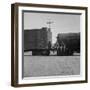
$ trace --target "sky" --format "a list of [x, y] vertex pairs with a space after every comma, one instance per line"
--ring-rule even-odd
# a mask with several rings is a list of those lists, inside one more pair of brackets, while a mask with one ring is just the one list
[[24, 12], [24, 30], [27, 29], [39, 29], [43, 27], [48, 27], [50, 26], [46, 23], [49, 21], [53, 22], [51, 25], [52, 39], [52, 43], [55, 43], [56, 42], [56, 38], [58, 33], [75, 33], [80, 32], [80, 15], [76, 14], [63, 14], [65, 13], [62, 14], [58, 13], [60, 14], [50, 13], [44, 13], [30, 12]]

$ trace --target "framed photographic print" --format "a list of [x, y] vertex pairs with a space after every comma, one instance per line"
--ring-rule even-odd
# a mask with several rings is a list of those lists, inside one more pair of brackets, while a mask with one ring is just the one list
[[34, 4], [20, 3], [16, 3], [11, 5], [11, 85], [15, 87], [25, 86], [48, 85], [64, 84], [77, 83], [87, 83], [88, 79], [87, 74], [87, 10], [88, 12], [87, 7], [72, 6], [52, 5]]

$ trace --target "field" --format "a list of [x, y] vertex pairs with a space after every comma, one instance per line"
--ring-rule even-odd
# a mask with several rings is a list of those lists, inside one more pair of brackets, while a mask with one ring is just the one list
[[33, 56], [25, 55], [24, 58], [24, 77], [31, 77], [46, 76], [54, 76], [59, 75], [57, 76], [62, 75], [79, 75], [80, 73], [80, 56]]

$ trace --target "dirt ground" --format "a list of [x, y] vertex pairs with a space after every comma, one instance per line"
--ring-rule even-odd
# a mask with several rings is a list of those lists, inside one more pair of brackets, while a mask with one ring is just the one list
[[79, 75], [80, 73], [80, 56], [32, 56], [26, 55], [28, 56], [24, 56], [24, 77], [32, 77], [47, 76], [55, 76], [59, 75], [57, 76], [64, 75]]

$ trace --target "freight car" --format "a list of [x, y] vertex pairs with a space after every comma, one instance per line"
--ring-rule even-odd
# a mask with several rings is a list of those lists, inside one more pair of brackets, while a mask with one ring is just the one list
[[73, 55], [74, 52], [79, 53], [80, 53], [80, 33], [61, 33], [57, 35], [57, 40], [55, 44], [54, 45], [54, 49], [58, 50], [57, 51], [57, 55], [59, 56], [72, 55]]
[[73, 55], [74, 52], [79, 53], [80, 53], [80, 33], [62, 33], [57, 35], [57, 40], [55, 44], [56, 47], [55, 47], [57, 50], [57, 55], [61, 56], [62, 55]]
[[52, 41], [52, 33], [50, 29], [45, 27], [44, 27], [40, 29], [34, 29], [24, 30], [24, 51], [31, 51], [32, 53], [32, 55], [49, 55], [50, 54], [50, 50]]

